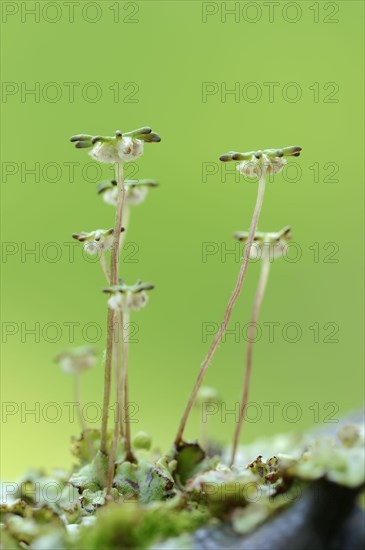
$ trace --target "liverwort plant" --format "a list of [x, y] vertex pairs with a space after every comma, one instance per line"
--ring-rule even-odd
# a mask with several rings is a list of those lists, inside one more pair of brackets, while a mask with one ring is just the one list
[[84, 434], [86, 427], [82, 412], [82, 408], [80, 390], [80, 377], [83, 372], [95, 366], [97, 360], [95, 347], [87, 346], [82, 346], [80, 347], [66, 350], [58, 354], [55, 358], [55, 360], [59, 365], [62, 371], [73, 376], [74, 380], [74, 399], [76, 404], [76, 408], [81, 429]]
[[[114, 229], [113, 228], [106, 230], [99, 229], [88, 233], [87, 232], [73, 233], [72, 237], [82, 243], [86, 252], [91, 255], [98, 255], [102, 269], [108, 282], [110, 279], [110, 274], [107, 265], [105, 254], [105, 252], [112, 249], [114, 238]], [[121, 231], [122, 232], [126, 231], [122, 226]]]
[[[232, 467], [247, 406], [252, 363], [254, 327], [258, 319], [272, 261], [284, 255], [291, 235], [289, 226], [276, 233], [258, 233], [257, 225], [263, 200], [266, 176], [280, 171], [286, 163], [285, 156], [299, 156], [300, 148], [296, 147], [252, 153], [228, 153], [221, 160], [240, 160], [238, 168], [245, 177], [259, 176], [258, 196], [249, 232], [237, 232], [235, 236], [245, 247], [236, 285], [228, 303], [222, 324], [202, 365], [180, 425], [175, 448], [165, 455], [152, 446], [152, 438], [141, 430], [131, 438], [129, 421], [125, 419], [128, 408], [128, 334], [129, 316], [146, 305], [152, 284], [139, 281], [128, 286], [119, 275], [119, 257], [127, 207], [143, 201], [149, 188], [157, 185], [151, 180], [123, 180], [123, 164], [141, 155], [145, 141], [160, 141], [148, 127], [125, 134], [118, 131], [114, 137], [93, 137], [85, 134], [72, 138], [78, 148], [89, 148], [91, 156], [98, 161], [115, 164], [115, 180], [99, 185], [99, 192], [107, 203], [115, 206], [115, 224], [113, 228], [73, 234], [89, 253], [98, 254], [105, 274], [108, 309], [108, 328], [105, 358], [103, 417], [101, 430], [86, 427], [83, 422], [80, 394], [80, 374], [96, 363], [95, 351], [89, 346], [64, 351], [56, 358], [62, 369], [74, 376], [75, 392], [82, 432], [72, 440], [72, 454], [77, 460], [70, 470], [58, 470], [49, 474], [42, 470], [27, 471], [18, 483], [5, 484], [4, 498], [0, 505], [1, 538], [4, 548], [111, 549], [233, 547], [257, 548], [256, 541], [276, 550], [283, 547], [283, 529], [289, 525], [286, 547], [294, 546], [306, 528], [306, 548], [314, 547], [319, 540], [326, 548], [346, 538], [343, 527], [364, 486], [364, 430], [359, 416], [355, 415], [355, 425], [343, 425], [337, 436], [334, 432], [326, 436], [289, 434], [254, 443], [245, 449], [245, 466]], [[200, 386], [205, 373], [228, 324], [233, 307], [243, 285], [248, 261], [260, 256], [261, 272], [253, 305], [239, 423], [235, 430], [231, 467], [226, 464], [224, 447], [208, 439], [206, 420], [218, 411], [221, 399], [216, 389]], [[198, 443], [183, 443], [182, 436], [193, 403], [201, 409], [203, 450]], [[115, 374], [116, 408], [114, 430], [107, 430], [112, 374]], [[260, 493], [260, 502], [252, 502], [246, 492], [251, 485]], [[50, 483], [57, 488], [57, 499], [46, 490]], [[321, 518], [321, 532], [313, 524], [313, 516]], [[336, 503], [336, 510], [326, 513], [330, 501]], [[332, 528], [334, 512], [338, 521], [337, 533]], [[355, 538], [362, 535], [355, 525]], [[297, 503], [298, 491], [304, 498]], [[324, 498], [317, 499], [319, 488]]]
[[228, 325], [235, 303], [239, 296], [245, 277], [249, 260], [251, 247], [257, 227], [265, 193], [266, 179], [267, 175], [279, 173], [283, 169], [287, 162], [286, 157], [292, 156], [296, 157], [300, 155], [301, 147], [295, 146], [292, 146], [281, 149], [269, 149], [261, 151], [243, 153], [237, 152], [230, 152], [221, 156], [220, 159], [223, 162], [234, 161], [241, 161], [237, 168], [243, 176], [257, 178], [259, 179], [256, 203], [248, 235], [246, 246], [238, 276], [234, 289], [229, 299], [224, 315], [223, 320], [217, 333], [200, 368], [196, 381], [184, 411], [180, 422], [175, 440], [175, 448], [178, 449], [183, 445], [183, 435], [188, 418], [207, 370]]
[[[235, 429], [233, 443], [230, 466], [234, 465], [240, 434], [245, 416], [248, 400], [250, 383], [252, 368], [253, 348], [256, 326], [258, 319], [262, 302], [265, 292], [268, 280], [271, 264], [274, 260], [283, 256], [287, 250], [288, 242], [291, 238], [291, 229], [288, 225], [278, 232], [266, 233], [256, 232], [254, 236], [254, 241], [249, 248], [248, 253], [251, 259], [259, 258], [261, 261], [261, 270], [253, 305], [250, 322], [246, 355], [246, 365], [244, 382], [240, 408], [239, 419]], [[247, 243], [249, 236], [249, 232], [235, 232], [234, 237], [245, 244], [247, 249]]]
[[[121, 238], [123, 215], [127, 192], [124, 179], [123, 170], [124, 163], [135, 160], [142, 155], [144, 148], [144, 143], [160, 142], [161, 138], [148, 127], [144, 127], [133, 131], [124, 133], [118, 130], [114, 136], [94, 136], [87, 134], [81, 134], [71, 137], [70, 141], [74, 143], [77, 149], [90, 149], [89, 154], [93, 159], [103, 163], [114, 164], [115, 168], [116, 196], [115, 205], [116, 209], [112, 243], [108, 242], [106, 244], [110, 250], [110, 271], [105, 269], [104, 254], [100, 255], [108, 283], [113, 287], [118, 286], [119, 274], [119, 254]], [[107, 442], [108, 412], [110, 400], [113, 347], [113, 343], [118, 339], [118, 327], [116, 311], [108, 306], [107, 327], [107, 338], [105, 358], [104, 391], [100, 450], [103, 455], [108, 455]], [[94, 234], [91, 238], [91, 242], [95, 241]]]
[[[285, 162], [284, 156], [299, 156], [300, 148], [252, 153], [228, 153], [222, 160], [243, 160], [238, 167], [245, 176], [259, 175], [260, 183], [254, 214], [249, 231], [236, 233], [236, 238], [246, 246], [236, 286], [228, 304], [218, 340], [215, 339], [202, 367], [179, 429], [178, 446], [165, 455], [152, 446], [152, 438], [141, 430], [132, 439], [128, 422], [123, 432], [122, 405], [128, 410], [128, 315], [145, 307], [152, 284], [139, 281], [129, 286], [119, 276], [119, 257], [127, 204], [139, 204], [151, 185], [140, 181], [127, 184], [123, 178], [123, 163], [140, 156], [144, 141], [160, 141], [157, 135], [145, 128], [127, 134], [104, 138], [83, 135], [73, 138], [79, 148], [90, 148], [91, 155], [98, 161], [115, 163], [116, 179], [103, 185], [101, 195], [115, 206], [115, 226], [111, 229], [101, 229], [72, 235], [90, 252], [103, 257], [109, 318], [105, 364], [104, 410], [101, 430], [88, 428], [72, 441], [72, 454], [78, 460], [71, 469], [54, 471], [50, 474], [44, 470], [30, 470], [16, 483], [6, 484], [0, 510], [2, 548], [89, 550], [111, 549], [233, 547], [269, 547], [273, 539], [282, 541], [283, 530], [290, 523], [286, 544], [289, 548], [299, 540], [305, 528], [308, 532], [306, 548], [314, 547], [320, 539], [323, 548], [332, 547], [340, 538], [345, 541], [362, 536], [357, 525], [347, 536], [345, 525], [352, 508], [355, 512], [359, 494], [364, 486], [364, 431], [359, 414], [355, 416], [355, 425], [343, 425], [338, 435], [330, 431], [325, 436], [289, 434], [254, 443], [245, 449], [245, 466], [229, 467], [225, 462], [226, 448], [207, 440], [207, 432], [201, 434], [207, 454], [196, 442], [188, 444], [182, 441], [183, 430], [192, 404], [204, 408], [202, 429], [206, 430], [205, 420], [219, 410], [220, 396], [213, 388], [201, 387], [201, 381], [229, 320], [232, 309], [243, 283], [248, 259], [261, 258], [261, 273], [252, 310], [251, 327], [256, 323], [267, 283], [271, 261], [284, 255], [290, 236], [289, 226], [276, 233], [261, 233], [256, 230], [263, 198], [266, 174], [279, 172]], [[59, 354], [57, 360], [64, 371], [75, 376], [75, 396], [81, 414], [79, 375], [96, 363], [93, 348], [86, 346]], [[240, 424], [235, 433], [235, 448], [245, 416], [252, 362], [253, 337], [247, 347], [246, 371], [241, 407]], [[113, 431], [107, 431], [111, 374], [114, 374], [117, 406]], [[260, 502], [252, 502], [246, 492], [251, 485], [260, 493]], [[57, 488], [57, 499], [46, 490], [51, 484]], [[328, 514], [328, 501], [336, 505]], [[334, 513], [336, 517], [336, 530], [332, 529]], [[305, 497], [297, 502], [298, 493]]]
[[[125, 190], [125, 195], [123, 215], [123, 224], [127, 230], [129, 226], [130, 211], [130, 207], [141, 204], [145, 199], [148, 193], [148, 189], [157, 187], [159, 183], [151, 179], [141, 179], [139, 180], [125, 180], [124, 184]], [[97, 193], [102, 196], [103, 199], [108, 205], [117, 206], [118, 196], [117, 180], [110, 180], [112, 181], [102, 182], [97, 187]], [[123, 240], [121, 239], [120, 247], [123, 243]], [[126, 233], [122, 236], [125, 237]]]
[[[126, 189], [125, 204], [128, 205], [136, 205], [143, 202], [147, 195], [149, 188], [154, 188], [158, 186], [158, 182], [151, 179], [142, 179], [138, 180], [125, 180], [124, 184]], [[118, 195], [117, 188], [117, 180], [110, 180], [112, 181], [103, 182], [97, 186], [97, 193], [101, 195], [106, 203], [115, 206], [117, 205], [117, 199]]]
[[[146, 305], [148, 298], [146, 291], [153, 289], [154, 285], [137, 281], [133, 286], [127, 286], [121, 278], [119, 284], [104, 289], [103, 291], [109, 295], [108, 304], [109, 308], [115, 313], [115, 317], [120, 321], [122, 344], [122, 369], [119, 368], [119, 352], [116, 353], [116, 387], [118, 408], [115, 421], [113, 443], [109, 458], [108, 480], [107, 489], [110, 493], [114, 473], [116, 453], [122, 422], [122, 403], [127, 408], [129, 400], [128, 379], [128, 338], [129, 316], [131, 311], [138, 311]], [[126, 460], [133, 463], [136, 462], [132, 449], [131, 441], [130, 424], [127, 418], [125, 424], [125, 432], [124, 436]]]

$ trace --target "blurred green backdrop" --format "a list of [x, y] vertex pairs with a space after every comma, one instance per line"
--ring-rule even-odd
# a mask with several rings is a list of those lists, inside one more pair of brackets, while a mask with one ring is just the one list
[[[114, 211], [94, 193], [99, 176], [86, 152], [75, 150], [67, 140], [74, 133], [109, 134], [150, 124], [162, 137], [162, 143], [147, 145], [137, 167], [128, 167], [133, 176], [156, 178], [161, 188], [152, 191], [143, 205], [134, 209], [127, 238], [139, 252], [123, 268], [123, 276], [132, 283], [137, 277], [156, 283], [147, 308], [133, 317], [138, 326], [138, 343], [130, 344], [130, 399], [139, 405], [135, 429], [146, 429], [163, 449], [169, 448], [189, 392], [211, 339], [203, 342], [203, 323], [219, 323], [239, 268], [238, 258], [223, 251], [234, 248], [232, 232], [249, 226], [258, 184], [222, 173], [217, 158], [226, 151], [301, 145], [304, 149], [293, 170], [277, 176], [268, 187], [259, 228], [274, 231], [290, 223], [302, 257], [296, 262], [277, 261], [273, 267], [261, 315], [261, 323], [279, 322], [273, 342], [269, 341], [267, 324], [254, 351], [254, 368], [250, 400], [256, 402], [262, 418], [245, 425], [243, 440], [282, 431], [301, 430], [333, 414], [333, 419], [362, 404], [363, 392], [363, 98], [363, 3], [358, 1], [277, 3], [234, 2], [156, 1], [122, 2], [81, 2], [72, 15], [63, 2], [39, 2], [39, 17], [26, 12], [35, 2], [3, 2], [2, 48], [2, 225], [3, 253], [2, 320], [3, 325], [2, 392], [5, 410], [15, 413], [2, 418], [2, 477], [11, 480], [30, 466], [69, 466], [69, 439], [79, 428], [69, 421], [65, 402], [72, 401], [72, 382], [52, 361], [56, 353], [71, 346], [68, 325], [75, 322], [74, 346], [94, 338], [92, 322], [103, 327], [107, 313], [100, 266], [86, 261], [77, 246], [70, 262], [71, 232], [113, 226]], [[240, 398], [246, 342], [230, 334], [219, 349], [205, 382], [218, 388], [230, 410]], [[230, 328], [242, 328], [248, 321], [260, 265], [252, 264]], [[103, 372], [100, 365], [83, 376], [83, 401], [101, 403]], [[222, 441], [230, 441], [235, 417], [216, 414], [212, 421], [212, 433]], [[199, 414], [193, 414], [187, 434], [195, 438], [199, 432]], [[287, 342], [296, 335], [284, 326], [295, 322], [302, 332], [297, 342]], [[215, 253], [203, 259], [204, 243], [214, 243]], [[268, 402], [276, 402], [274, 421], [270, 423]], [[39, 322], [40, 338], [25, 333]], [[59, 404], [61, 419], [51, 423], [56, 411], [49, 403]], [[298, 422], [288, 422], [297, 412], [285, 406], [297, 402]], [[104, 347], [104, 335], [95, 343], [101, 355]], [[109, 167], [102, 166], [102, 180], [110, 177]], [[39, 418], [25, 412], [39, 406]], [[326, 342], [336, 327], [335, 342]], [[25, 172], [36, 167], [40, 177]], [[24, 254], [25, 249], [36, 249], [36, 255]], [[35, 88], [35, 95], [24, 93]]]

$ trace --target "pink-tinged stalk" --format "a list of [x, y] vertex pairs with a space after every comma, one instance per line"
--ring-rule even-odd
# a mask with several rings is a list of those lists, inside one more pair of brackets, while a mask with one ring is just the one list
[[[107, 339], [105, 365], [104, 382], [104, 393], [102, 419], [101, 434], [101, 452], [107, 455], [107, 433], [109, 409], [110, 400], [111, 384], [112, 359], [114, 326], [114, 313], [109, 307], [107, 322]], [[122, 163], [115, 163], [115, 178], [117, 182], [118, 195], [115, 220], [113, 247], [111, 252], [110, 285], [116, 285], [118, 281], [119, 247], [122, 225], [123, 209], [125, 197], [125, 190], [123, 174], [123, 167]]]
[[239, 296], [246, 274], [249, 261], [251, 246], [253, 242], [263, 202], [266, 180], [266, 171], [263, 167], [259, 181], [257, 199], [249, 231], [247, 242], [243, 259], [236, 283], [235, 287], [227, 305], [222, 323], [200, 368], [200, 370], [191, 394], [181, 419], [175, 440], [175, 447], [177, 448], [183, 443], [183, 435], [188, 418], [210, 363], [220, 343], [228, 325], [235, 303]]
[[270, 261], [269, 252], [263, 255], [260, 277], [255, 296], [251, 317], [248, 337], [248, 341], [246, 355], [246, 366], [242, 397], [241, 402], [239, 420], [235, 429], [230, 466], [234, 464], [236, 456], [239, 439], [240, 434], [244, 420], [248, 401], [251, 374], [252, 370], [253, 348], [256, 327], [262, 302], [265, 292], [269, 275], [270, 267]]

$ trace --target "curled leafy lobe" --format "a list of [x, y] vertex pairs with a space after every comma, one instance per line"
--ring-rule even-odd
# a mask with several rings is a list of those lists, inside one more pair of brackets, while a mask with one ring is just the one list
[[103, 292], [110, 294], [113, 294], [117, 292], [124, 294], [128, 293], [137, 294], [144, 291], [154, 289], [154, 285], [150, 283], [143, 283], [140, 279], [133, 285], [127, 285], [123, 279], [119, 279], [119, 284], [103, 289]]
[[159, 135], [152, 131], [151, 127], [144, 127], [123, 133], [117, 129], [114, 136], [102, 136], [98, 135], [94, 136], [89, 134], [78, 134], [71, 137], [70, 141], [75, 144], [75, 148], [89, 148], [98, 143], [106, 143], [113, 144], [124, 137], [128, 137], [137, 140], [143, 141], [149, 143], [162, 141]]
[[280, 158], [290, 156], [299, 157], [302, 150], [302, 148], [298, 146], [291, 146], [280, 149], [268, 149], [255, 151], [243, 152], [230, 151], [227, 153], [220, 156], [220, 160], [223, 162], [234, 161], [245, 161], [253, 159], [260, 159], [265, 156], [272, 160], [276, 158]]

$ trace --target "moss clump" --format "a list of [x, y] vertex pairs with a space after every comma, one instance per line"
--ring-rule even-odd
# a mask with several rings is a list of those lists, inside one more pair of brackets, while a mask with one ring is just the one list
[[[221, 457], [205, 457], [197, 443], [183, 445], [167, 456], [156, 456], [143, 449], [136, 452], [137, 463], [120, 460], [116, 463], [112, 489], [108, 495], [106, 486], [107, 457], [99, 452], [90, 463], [85, 465], [80, 456], [80, 468], [67, 478], [63, 471], [47, 476], [43, 471], [26, 473], [12, 499], [0, 507], [5, 549], [28, 547], [35, 550], [55, 548], [59, 550], [86, 550], [130, 548], [140, 550], [154, 545], [158, 548], [188, 548], [192, 540], [188, 534], [211, 524], [228, 526], [231, 531], [241, 535], [251, 532], [285, 508], [292, 505], [305, 488], [321, 479], [356, 490], [364, 485], [364, 435], [362, 429], [351, 426], [342, 429], [337, 436], [308, 437], [294, 443], [292, 437], [283, 437], [279, 446], [276, 439], [257, 443], [260, 448], [271, 449], [279, 452], [271, 458], [265, 459], [260, 455], [252, 461], [254, 445], [248, 449], [251, 459], [240, 466], [230, 468], [224, 463], [225, 449]], [[59, 498], [55, 500], [55, 493], [45, 490], [56, 485], [59, 489]]]
[[143, 549], [148, 547], [154, 542], [179, 535], [184, 532], [192, 532], [207, 522], [207, 513], [197, 508], [182, 509], [164, 504], [152, 505], [145, 507], [135, 504], [129, 503], [123, 506], [112, 504], [98, 513], [96, 521], [92, 529], [85, 528], [81, 530], [75, 546], [80, 549], [91, 550], [103, 548], [110, 550], [117, 550], [121, 548], [132, 549]]

